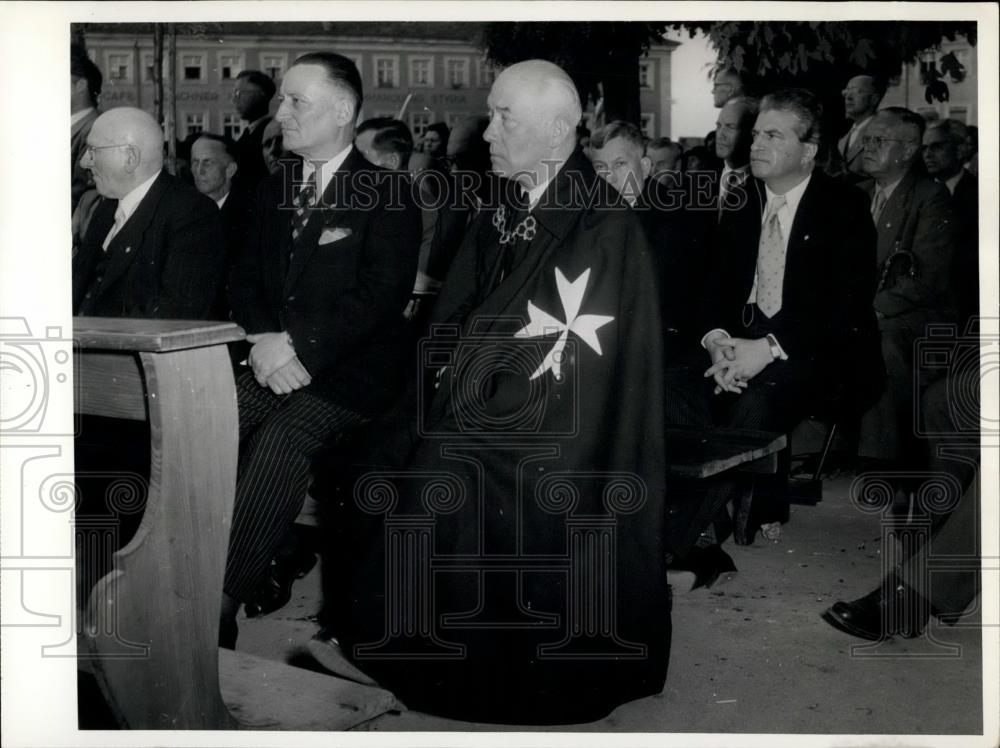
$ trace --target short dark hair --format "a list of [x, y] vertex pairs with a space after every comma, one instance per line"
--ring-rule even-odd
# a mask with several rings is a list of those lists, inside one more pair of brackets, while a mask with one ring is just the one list
[[915, 112], [904, 107], [894, 106], [886, 107], [878, 111], [879, 115], [886, 114], [894, 118], [898, 124], [915, 128], [917, 131], [917, 140], [918, 146], [922, 139], [927, 125], [923, 117]]
[[237, 75], [237, 79], [245, 79], [260, 89], [269, 103], [276, 91], [276, 87], [274, 82], [271, 77], [261, 71], [253, 70], [244, 70]]
[[391, 117], [377, 117], [366, 120], [357, 127], [356, 136], [371, 130], [375, 131], [372, 141], [372, 148], [381, 153], [394, 153], [400, 156], [401, 169], [405, 167], [414, 149], [414, 144], [411, 132], [405, 123]]
[[604, 148], [609, 142], [620, 137], [643, 151], [645, 147], [645, 137], [641, 130], [633, 123], [621, 120], [616, 120], [607, 124], [593, 133], [591, 139], [591, 148], [596, 149]]
[[444, 122], [436, 122], [429, 125], [425, 128], [425, 133], [431, 131], [436, 132], [440, 137], [443, 145], [446, 145], [450, 135], [450, 129]]
[[926, 126], [928, 130], [940, 130], [950, 142], [956, 145], [964, 145], [967, 141], [969, 132], [972, 128], [957, 120], [953, 119], [945, 119]]
[[215, 141], [223, 144], [226, 152], [234, 161], [237, 161], [237, 149], [236, 142], [229, 136], [202, 131], [198, 135], [191, 143], [192, 147], [197, 140], [204, 139]]
[[86, 80], [91, 102], [96, 105], [102, 89], [103, 78], [102, 73], [82, 48], [74, 47], [71, 52], [71, 77], [78, 78]]
[[363, 100], [363, 88], [361, 76], [354, 62], [349, 58], [334, 52], [309, 52], [299, 57], [293, 62], [292, 67], [299, 65], [317, 65], [325, 69], [330, 81], [347, 89], [354, 101], [356, 113], [360, 111]]
[[802, 131], [797, 133], [800, 141], [819, 145], [821, 138], [822, 130], [823, 108], [821, 101], [815, 93], [807, 89], [801, 88], [780, 88], [766, 95], [761, 99], [759, 109], [761, 113], [771, 110], [792, 112], [799, 121]]

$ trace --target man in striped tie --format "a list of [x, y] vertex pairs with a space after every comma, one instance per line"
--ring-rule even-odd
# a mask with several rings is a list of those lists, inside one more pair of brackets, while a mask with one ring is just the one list
[[421, 225], [419, 212], [398, 174], [371, 165], [352, 144], [362, 97], [361, 77], [354, 63], [340, 54], [309, 53], [296, 60], [282, 80], [276, 119], [281, 124], [284, 147], [302, 158], [301, 162], [288, 160], [258, 188], [254, 225], [230, 281], [233, 318], [246, 329], [251, 347], [245, 370], [236, 372], [240, 417], [241, 454], [226, 574], [220, 644], [233, 647], [236, 637], [235, 612], [251, 597], [281, 541], [302, 508], [309, 481], [312, 457], [335, 437], [380, 413], [396, 395], [410, 342], [402, 317], [416, 274]]

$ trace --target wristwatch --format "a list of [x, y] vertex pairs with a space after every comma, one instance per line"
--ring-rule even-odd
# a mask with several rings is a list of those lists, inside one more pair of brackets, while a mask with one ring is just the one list
[[776, 339], [773, 334], [767, 334], [766, 339], [768, 343], [769, 349], [772, 356], [772, 360], [777, 360], [781, 358], [781, 349]]

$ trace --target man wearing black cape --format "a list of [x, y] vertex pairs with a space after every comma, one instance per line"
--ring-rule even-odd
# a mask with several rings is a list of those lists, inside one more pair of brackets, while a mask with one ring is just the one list
[[[405, 467], [362, 474], [342, 500], [339, 561], [326, 560], [324, 628], [309, 648], [324, 665], [340, 653], [411, 708], [463, 720], [518, 724], [566, 724], [598, 720], [626, 701], [661, 692], [665, 680], [670, 642], [670, 599], [665, 577], [664, 451], [662, 334], [652, 259], [638, 220], [575, 147], [575, 129], [582, 113], [576, 89], [564, 70], [546, 61], [526, 61], [505, 69], [491, 89], [488, 140], [494, 171], [525, 189], [526, 196], [483, 208], [470, 228], [441, 290], [431, 335], [420, 344], [420, 395]], [[383, 433], [378, 441], [399, 445]]]

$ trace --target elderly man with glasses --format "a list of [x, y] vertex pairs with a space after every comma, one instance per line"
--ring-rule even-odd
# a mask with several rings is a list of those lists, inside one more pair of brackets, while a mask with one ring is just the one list
[[888, 378], [882, 398], [863, 416], [859, 438], [859, 456], [867, 467], [901, 468], [907, 464], [914, 432], [913, 342], [925, 334], [927, 324], [953, 321], [948, 296], [955, 230], [948, 188], [923, 175], [919, 167], [924, 121], [918, 114], [902, 107], [889, 107], [878, 112], [863, 138], [863, 167], [872, 179], [860, 185], [871, 198], [871, 213], [878, 232], [877, 258], [881, 276], [874, 304], [882, 337], [882, 347]]
[[74, 314], [113, 317], [208, 319], [222, 279], [225, 247], [218, 210], [214, 202], [163, 169], [163, 131], [150, 115], [138, 109], [123, 107], [112, 109], [98, 117], [87, 136], [80, 165], [90, 172], [102, 200], [95, 210], [72, 266]]

